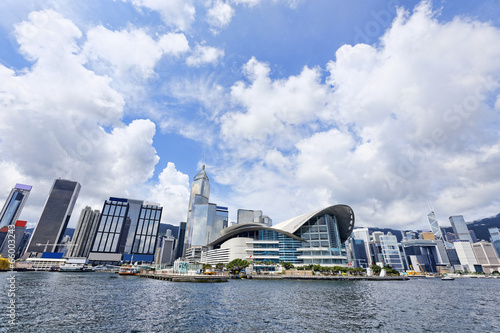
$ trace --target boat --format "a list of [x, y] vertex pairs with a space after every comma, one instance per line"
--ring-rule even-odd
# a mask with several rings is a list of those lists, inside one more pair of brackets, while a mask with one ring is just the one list
[[451, 280], [449, 281], [456, 279], [454, 277], [448, 276], [444, 276], [440, 279], [443, 280]]
[[91, 267], [88, 266], [87, 261], [85, 258], [69, 258], [65, 264], [59, 267], [59, 272], [94, 272], [95, 270]]
[[139, 273], [140, 269], [140, 267], [135, 265], [122, 265], [119, 270], [118, 273], [120, 275], [136, 275]]

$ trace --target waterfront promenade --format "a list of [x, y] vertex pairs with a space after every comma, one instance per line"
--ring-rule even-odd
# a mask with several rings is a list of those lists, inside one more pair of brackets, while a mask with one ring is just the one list
[[[336, 280], [341, 281], [358, 280], [381, 281], [405, 281], [410, 279], [408, 276], [386, 276], [382, 277], [378, 276], [355, 276], [333, 275], [292, 275], [270, 274], [253, 274], [243, 277], [248, 279], [263, 280]], [[232, 277], [225, 275], [203, 275], [199, 274], [197, 275], [161, 273], [142, 272], [138, 275], [143, 278], [147, 278], [177, 282], [226, 282]]]

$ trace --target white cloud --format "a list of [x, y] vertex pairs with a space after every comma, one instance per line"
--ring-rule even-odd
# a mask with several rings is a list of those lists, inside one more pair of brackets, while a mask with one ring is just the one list
[[140, 9], [143, 8], [159, 12], [164, 22], [168, 25], [182, 31], [188, 30], [193, 22], [195, 21], [195, 15], [196, 11], [192, 0], [170, 0], [166, 1], [160, 0], [131, 0], [132, 4]]
[[[82, 191], [74, 215], [76, 220], [82, 206], [93, 204], [97, 210], [108, 196], [121, 196], [147, 199], [148, 192], [145, 183], [152, 178], [154, 169], [159, 160], [153, 145], [156, 126], [149, 120], [136, 119], [126, 125], [122, 121], [124, 102], [122, 96], [110, 86], [111, 81], [109, 77], [97, 75], [83, 66], [84, 59], [76, 45], [76, 39], [83, 35], [76, 26], [53, 10], [29, 14], [29, 20], [16, 26], [15, 32], [22, 51], [34, 62], [31, 67], [17, 73], [0, 64], [0, 157], [0, 174], [8, 176], [13, 186], [17, 182], [33, 185], [29, 207], [23, 214], [32, 226], [41, 210], [53, 179], [60, 177], [77, 181], [82, 184]], [[125, 66], [121, 61], [110, 56], [110, 61]]]
[[154, 73], [154, 67], [160, 58], [165, 54], [169, 54], [178, 55], [189, 50], [188, 42], [184, 34], [178, 33], [171, 33], [161, 36], [158, 41], [149, 36], [144, 30], [140, 29], [113, 31], [109, 30], [102, 26], [98, 26], [90, 30], [87, 34], [87, 41], [84, 46], [83, 54], [87, 60], [92, 63], [93, 67], [111, 70], [111, 75], [122, 80], [128, 80], [135, 75], [143, 79], [151, 77]]
[[[494, 107], [500, 85], [500, 31], [488, 24], [459, 17], [443, 24], [435, 18], [429, 3], [423, 2], [412, 13], [401, 11], [378, 45], [345, 45], [337, 51], [336, 60], [328, 63], [329, 76], [322, 82], [320, 69], [304, 68], [299, 75], [281, 79], [271, 79], [268, 65], [252, 59], [242, 68], [250, 83], [237, 82], [230, 93], [237, 108], [221, 117], [221, 134], [232, 159], [221, 162], [230, 165], [231, 173], [223, 178], [226, 185], [234, 186], [233, 198], [248, 192], [245, 186], [256, 191], [261, 198], [276, 198], [278, 193], [287, 193], [287, 202], [274, 201], [272, 206], [250, 194], [251, 203], [266, 205], [266, 212], [277, 222], [292, 216], [291, 211], [338, 203], [350, 204], [356, 213], [358, 225], [409, 227], [426, 227], [427, 201], [432, 201], [438, 215], [464, 214], [468, 220], [498, 213], [500, 185], [496, 166], [500, 157], [498, 132], [488, 124], [499, 119]], [[276, 164], [288, 166], [276, 171]]]
[[211, 3], [211, 7], [207, 11], [207, 21], [211, 26], [212, 32], [216, 34], [222, 28], [226, 27], [230, 22], [235, 12], [234, 10], [228, 3], [221, 0], [216, 0]]
[[191, 55], [187, 57], [186, 62], [189, 66], [198, 67], [204, 64], [217, 64], [220, 58], [224, 57], [224, 51], [214, 47], [197, 44]]
[[189, 176], [177, 170], [174, 163], [169, 162], [166, 168], [161, 173], [159, 176], [159, 183], [154, 186], [151, 190], [150, 195], [151, 200], [162, 203], [163, 209], [162, 218], [162, 222], [177, 225], [182, 221], [186, 221], [190, 189], [189, 180]]

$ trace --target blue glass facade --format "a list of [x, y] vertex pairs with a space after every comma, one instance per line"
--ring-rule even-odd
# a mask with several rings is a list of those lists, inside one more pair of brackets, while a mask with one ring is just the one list
[[30, 193], [32, 187], [28, 185], [17, 184], [12, 190], [3, 208], [0, 212], [0, 228], [10, 225], [15, 223], [18, 218], [25, 203]]
[[156, 205], [151, 205], [145, 204], [141, 201], [116, 198], [109, 198], [104, 204], [96, 235], [92, 247], [92, 252], [101, 253], [116, 253], [146, 255], [154, 255], [161, 216], [162, 208]]

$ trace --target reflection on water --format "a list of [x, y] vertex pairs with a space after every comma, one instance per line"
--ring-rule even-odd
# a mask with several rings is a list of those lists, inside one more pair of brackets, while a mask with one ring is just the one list
[[[407, 281], [280, 281], [232, 280], [227, 283], [178, 283], [104, 273], [74, 273], [18, 272], [16, 276], [16, 306], [17, 324], [13, 331], [5, 319], [0, 322], [1, 329], [16, 332], [94, 332], [98, 331], [121, 332], [320, 332], [377, 331], [444, 332], [473, 331], [500, 332], [500, 313], [497, 308], [500, 297], [500, 279], [457, 279], [451, 282], [434, 279], [418, 279]], [[8, 303], [6, 279], [11, 273], [1, 273], [0, 278], [0, 305], [5, 309]]]

